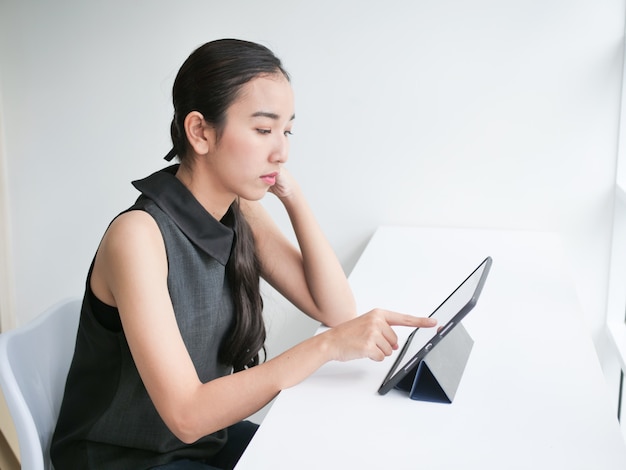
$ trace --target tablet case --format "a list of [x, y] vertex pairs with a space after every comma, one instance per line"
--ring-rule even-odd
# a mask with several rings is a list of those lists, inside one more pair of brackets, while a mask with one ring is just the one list
[[469, 357], [474, 341], [461, 323], [453, 329], [415, 366], [413, 371], [408, 374], [396, 385], [397, 389], [409, 392], [409, 397], [414, 400], [444, 403], [452, 403]]

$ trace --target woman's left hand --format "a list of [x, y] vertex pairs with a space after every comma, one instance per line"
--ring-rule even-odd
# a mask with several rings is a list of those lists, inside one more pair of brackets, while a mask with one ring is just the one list
[[279, 175], [277, 176], [275, 184], [270, 187], [269, 191], [281, 199], [290, 197], [294, 191], [297, 187], [297, 183], [293, 177], [285, 168], [281, 168]]

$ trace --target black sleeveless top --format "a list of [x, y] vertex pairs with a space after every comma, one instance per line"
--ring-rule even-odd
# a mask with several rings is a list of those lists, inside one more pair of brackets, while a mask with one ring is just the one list
[[[51, 447], [51, 457], [56, 470], [97, 469], [145, 469], [175, 460], [207, 458], [217, 453], [227, 441], [226, 430], [219, 431], [188, 445], [177, 439], [164, 424], [151, 401], [135, 367], [121, 324], [118, 310], [98, 300], [90, 289], [92, 263], [87, 279], [73, 360], [69, 371], [63, 400]], [[234, 240], [234, 224], [231, 209], [220, 222], [214, 219], [175, 176], [177, 164], [132, 184], [143, 194], [129, 210], [144, 210], [155, 219], [164, 239], [168, 265], [168, 288], [181, 334], [201, 380], [205, 382], [230, 373], [232, 368], [217, 360], [220, 345], [233, 321], [233, 306], [225, 270]]]

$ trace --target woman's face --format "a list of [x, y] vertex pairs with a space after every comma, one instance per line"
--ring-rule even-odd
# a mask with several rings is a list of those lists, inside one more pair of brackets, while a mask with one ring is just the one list
[[215, 147], [207, 157], [217, 184], [226, 192], [251, 200], [261, 199], [275, 182], [282, 166], [288, 160], [289, 138], [294, 118], [294, 100], [292, 88], [287, 79], [281, 74], [260, 76], [244, 85], [237, 100], [228, 108], [223, 132]]

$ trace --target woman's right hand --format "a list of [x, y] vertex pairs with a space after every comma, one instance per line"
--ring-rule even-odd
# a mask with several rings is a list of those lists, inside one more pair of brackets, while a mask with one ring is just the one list
[[436, 320], [429, 318], [417, 317], [382, 309], [375, 309], [354, 319], [341, 324], [323, 333], [329, 341], [330, 349], [329, 353], [332, 360], [345, 361], [367, 357], [375, 361], [381, 361], [398, 348], [398, 338], [391, 326], [426, 327], [432, 327], [436, 326]]

